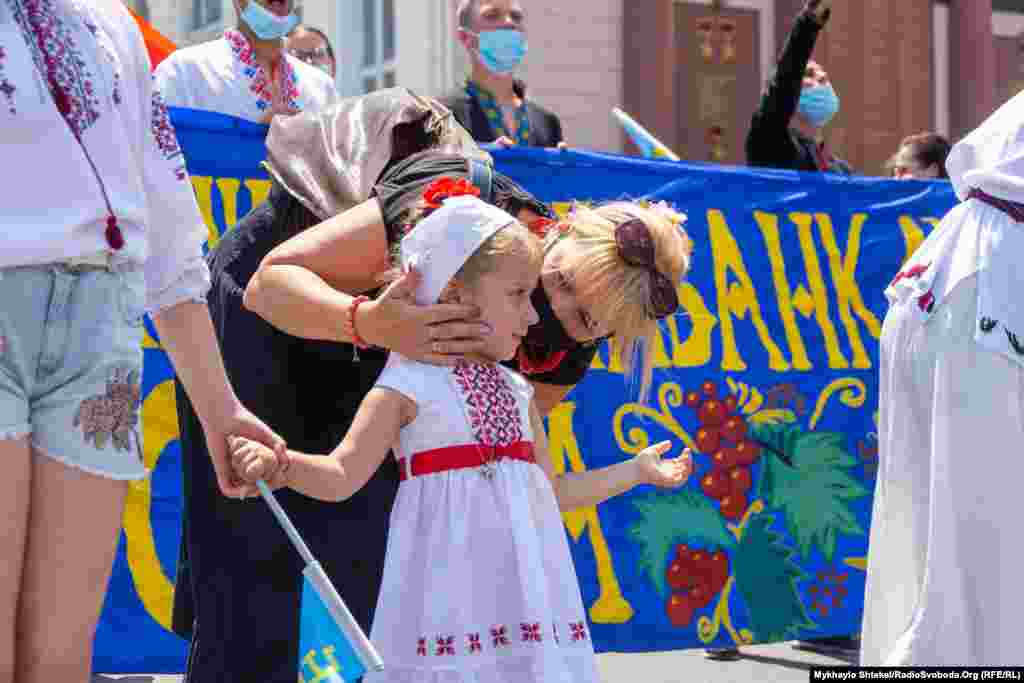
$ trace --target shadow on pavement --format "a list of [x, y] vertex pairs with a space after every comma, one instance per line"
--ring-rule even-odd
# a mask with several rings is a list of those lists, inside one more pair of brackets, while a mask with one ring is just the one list
[[[821, 666], [824, 664], [798, 661], [781, 657], [753, 654], [748, 653], [741, 650], [740, 655], [740, 659], [765, 664], [780, 666], [786, 668], [806, 671], [816, 666]], [[823, 665], [828, 666], [834, 666], [853, 665], [857, 663], [854, 661], [839, 657], [828, 657], [836, 660]]]

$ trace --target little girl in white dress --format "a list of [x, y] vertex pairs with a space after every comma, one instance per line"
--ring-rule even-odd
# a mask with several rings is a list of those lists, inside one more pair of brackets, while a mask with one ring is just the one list
[[593, 505], [645, 482], [665, 487], [682, 485], [693, 467], [688, 453], [662, 461], [670, 442], [653, 445], [629, 461], [592, 471], [555, 477], [530, 383], [497, 362], [513, 356], [529, 326], [538, 320], [530, 297], [539, 276], [542, 257], [540, 241], [510, 215], [473, 197], [454, 197], [420, 221], [401, 243], [402, 266], [414, 266], [422, 276], [415, 296], [420, 304], [442, 300], [475, 304], [494, 331], [482, 356], [447, 367], [427, 365], [394, 355], [362, 405], [342, 443], [329, 457], [289, 453], [281, 459], [258, 443], [237, 439], [232, 442], [235, 473], [250, 483], [264, 478], [323, 500], [344, 500], [361, 488], [393, 448], [403, 476], [392, 512], [385, 570], [371, 637], [385, 662], [385, 670], [366, 679], [399, 683], [450, 683], [599, 682], [594, 653], [560, 510]]

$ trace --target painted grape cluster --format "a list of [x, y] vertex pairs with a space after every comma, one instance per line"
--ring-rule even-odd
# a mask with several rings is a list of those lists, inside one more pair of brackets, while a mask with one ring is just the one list
[[680, 627], [686, 626], [691, 622], [696, 611], [708, 606], [717, 594], [722, 591], [729, 577], [729, 557], [723, 550], [712, 551], [680, 544], [676, 546], [676, 552], [666, 571], [666, 580], [671, 592], [666, 607], [667, 616], [673, 625]]
[[748, 505], [747, 495], [753, 484], [750, 467], [761, 457], [761, 447], [754, 441], [747, 438], [747, 425], [743, 417], [737, 413], [737, 399], [732, 395], [719, 399], [716, 384], [706, 380], [699, 391], [688, 391], [684, 398], [686, 406], [695, 411], [700, 425], [694, 436], [698, 451], [710, 456], [711, 466], [700, 479], [700, 487], [705, 495], [718, 502], [720, 512], [723, 517], [731, 521], [740, 521]]

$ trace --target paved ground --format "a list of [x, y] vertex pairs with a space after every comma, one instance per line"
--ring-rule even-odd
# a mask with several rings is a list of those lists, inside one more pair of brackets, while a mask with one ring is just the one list
[[[742, 660], [731, 662], [717, 662], [706, 660], [700, 650], [643, 654], [600, 654], [598, 660], [603, 682], [609, 683], [806, 683], [808, 679], [807, 669], [814, 665], [842, 665], [848, 663], [841, 660], [798, 651], [787, 644], [744, 647]], [[93, 683], [181, 683], [181, 676], [128, 675], [124, 676], [100, 675], [93, 678]]]

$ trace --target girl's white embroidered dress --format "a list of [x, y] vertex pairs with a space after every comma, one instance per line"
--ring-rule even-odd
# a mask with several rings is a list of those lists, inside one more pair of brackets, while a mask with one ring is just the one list
[[396, 453], [404, 476], [393, 508], [384, 576], [371, 636], [385, 663], [385, 671], [367, 680], [407, 683], [452, 683], [595, 682], [599, 679], [578, 583], [553, 488], [538, 463], [504, 456], [492, 468], [476, 466], [419, 474], [432, 456], [416, 455], [445, 448], [472, 446], [454, 455], [478, 452], [482, 461], [497, 453], [528, 452], [533, 439], [528, 413], [533, 391], [527, 380], [502, 366], [463, 363], [453, 368], [430, 366], [395, 356], [376, 384], [401, 393], [418, 404], [417, 419], [402, 429]]

